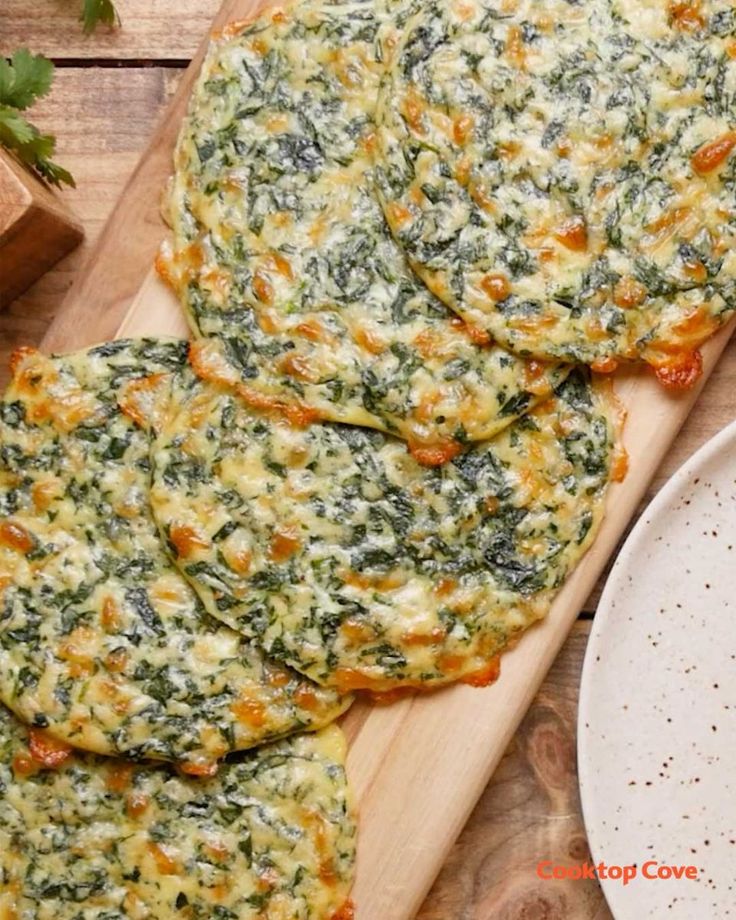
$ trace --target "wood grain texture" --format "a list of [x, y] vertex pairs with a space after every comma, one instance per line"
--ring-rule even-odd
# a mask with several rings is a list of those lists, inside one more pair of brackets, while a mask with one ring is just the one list
[[[92, 254], [43, 340], [44, 347], [50, 350], [64, 348], [71, 337], [79, 347], [112, 337], [144, 280], [164, 231], [160, 210], [161, 196], [172, 167], [172, 154], [180, 123], [186, 109], [190, 91], [205, 52], [210, 32], [231, 20], [246, 18], [257, 8], [257, 0], [225, 0], [187, 70], [180, 78], [178, 87], [141, 159], [132, 174]], [[94, 312], [89, 308], [93, 300], [96, 304]]]
[[592, 621], [577, 622], [483, 794], [418, 915], [417, 920], [612, 920], [597, 881], [540, 881], [535, 873], [538, 862], [550, 859], [559, 864], [574, 864], [590, 858], [582, 821], [576, 768], [576, 720], [581, 667]]
[[33, 51], [58, 59], [105, 59], [121, 61], [190, 59], [221, 5], [218, 0], [114, 0], [122, 21], [120, 30], [100, 26], [92, 36], [84, 36], [79, 18], [83, 0], [3, 0], [0, 4], [0, 55], [32, 41]]
[[[58, 70], [50, 95], [33, 108], [33, 119], [47, 131], [56, 134], [58, 142], [58, 160], [73, 172], [78, 188], [63, 191], [63, 199], [82, 221], [86, 235], [85, 243], [66, 258], [22, 296], [0, 312], [0, 388], [8, 381], [8, 357], [19, 345], [39, 345], [82, 265], [90, 257], [97, 239], [124, 185], [135, 166], [177, 84], [181, 71], [153, 67], [137, 70], [90, 70], [78, 68]], [[104, 310], [104, 304], [90, 304], [90, 315]]]
[[53, 192], [25, 169], [6, 151], [0, 149], [0, 309], [16, 298], [65, 255], [78, 246], [83, 237], [83, 226], [63, 201], [61, 195]]

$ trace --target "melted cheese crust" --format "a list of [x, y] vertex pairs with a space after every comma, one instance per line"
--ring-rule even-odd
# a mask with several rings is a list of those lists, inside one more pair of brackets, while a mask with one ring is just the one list
[[170, 205], [174, 249], [164, 252], [158, 266], [179, 294], [195, 335], [216, 340], [230, 376], [266, 398], [308, 409], [314, 417], [375, 427], [397, 434], [418, 447], [487, 438], [552, 390], [565, 374], [562, 369], [523, 362], [492, 344], [485, 331], [468, 327], [444, 307], [409, 270], [386, 225], [373, 188], [371, 149], [374, 143], [374, 110], [386, 47], [395, 40], [380, 30], [388, 18], [385, 2], [307, 3], [265, 14], [244, 28], [230, 30], [213, 44], [196, 87], [177, 147]]
[[29, 736], [10, 713], [0, 705], [0, 917], [15, 920], [161, 920], [180, 918], [259, 920], [321, 920], [336, 916], [348, 897], [354, 860], [355, 825], [345, 780], [345, 739], [336, 727], [282, 741], [225, 763], [216, 777], [205, 780], [182, 777], [164, 766], [137, 767], [127, 762], [75, 753], [53, 769], [44, 769], [33, 757], [39, 746], [38, 732]]
[[736, 309], [736, 156], [736, 11], [728, 0], [586, 0], [582, 4], [556, 0], [430, 0], [409, 23], [382, 87], [376, 155], [385, 214], [398, 241], [431, 290], [467, 321], [517, 353], [588, 363], [610, 371], [613, 359], [642, 359], [659, 368], [663, 382], [677, 382], [676, 367], [687, 384], [699, 373], [692, 352]]
[[[257, 640], [267, 651], [323, 685], [381, 690], [410, 685], [436, 685], [476, 675], [524, 629], [546, 613], [556, 589], [590, 544], [601, 520], [605, 493], [615, 458], [615, 427], [606, 393], [580, 372], [574, 372], [552, 398], [494, 438], [431, 470], [416, 463], [401, 441], [367, 429], [321, 423], [304, 429], [246, 409], [235, 394], [195, 379], [173, 399], [178, 409], [153, 446], [152, 507], [182, 572], [191, 580], [211, 613]], [[182, 545], [180, 533], [193, 536]]]
[[325, 725], [341, 712], [346, 703], [270, 660], [240, 636], [207, 616], [195, 593], [168, 560], [149, 507], [151, 434], [133, 420], [157, 420], [156, 397], [168, 395], [169, 381], [185, 362], [186, 343], [171, 341], [120, 341], [62, 358], [47, 358], [31, 350], [16, 356], [13, 381], [0, 404], [0, 699], [26, 722], [46, 729], [72, 745], [100, 753], [184, 761], [193, 772], [207, 772], [221, 756], [300, 729]]

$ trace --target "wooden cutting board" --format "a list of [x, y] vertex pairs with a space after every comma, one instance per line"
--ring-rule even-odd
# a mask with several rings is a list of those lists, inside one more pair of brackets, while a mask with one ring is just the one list
[[[594, 545], [558, 597], [548, 618], [532, 629], [502, 661], [502, 676], [496, 684], [483, 690], [462, 686], [410, 698], [386, 707], [357, 703], [343, 721], [350, 740], [349, 771], [360, 811], [360, 834], [355, 898], [358, 920], [411, 920], [417, 912], [451, 846], [488, 781], [593, 586], [636, 509], [652, 477], [693, 404], [730, 335], [731, 327], [723, 330], [704, 349], [705, 373], [697, 389], [677, 397], [664, 392], [646, 370], [622, 371], [616, 377], [616, 390], [629, 414], [624, 440], [630, 456], [630, 472], [624, 483], [612, 487], [606, 520]], [[151, 334], [188, 335], [178, 303], [150, 269], [154, 253], [166, 231], [158, 213], [160, 196], [171, 167], [171, 155], [188, 96], [206, 45], [206, 41], [183, 79], [175, 99], [129, 183], [85, 269], [70, 292], [41, 346], [49, 352], [83, 347], [115, 336]], [[259, 0], [226, 0], [213, 27], [252, 16]]]

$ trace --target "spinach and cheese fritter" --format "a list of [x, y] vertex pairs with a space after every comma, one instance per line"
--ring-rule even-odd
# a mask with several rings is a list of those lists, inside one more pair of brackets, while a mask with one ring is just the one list
[[168, 396], [169, 382], [186, 361], [186, 342], [126, 339], [64, 357], [49, 358], [29, 349], [15, 355], [12, 381], [0, 405], [0, 699], [23, 720], [72, 745], [100, 753], [181, 761], [191, 773], [207, 773], [223, 755], [294, 731], [327, 725], [345, 706], [338, 698], [270, 660], [236, 633], [208, 616], [197, 596], [169, 559], [149, 507], [151, 434], [136, 421], [157, 421], [157, 395]]
[[173, 415], [152, 447], [154, 478], [150, 502], [178, 567], [197, 589], [210, 613], [258, 641], [267, 652], [327, 687], [385, 690], [398, 686], [431, 686], [466, 678], [477, 682], [496, 668], [493, 659], [515, 636], [546, 613], [556, 589], [587, 548], [601, 521], [605, 491], [613, 468], [618, 466], [616, 422], [605, 386], [590, 384], [583, 371], [575, 371], [551, 398], [491, 440], [475, 446], [438, 468], [421, 466], [401, 441], [374, 430], [336, 424], [295, 427], [277, 416], [253, 414], [231, 391], [193, 378], [174, 398], [181, 411]]
[[0, 916], [9, 920], [145, 920], [236, 918], [240, 920], [335, 920], [349, 916], [347, 905], [353, 870], [356, 831], [344, 769], [346, 747], [343, 733], [334, 725], [314, 734], [297, 735], [224, 762], [216, 778], [198, 779], [183, 776], [164, 765], [144, 767], [91, 754], [57, 753], [42, 729], [26, 729], [0, 705]]
[[525, 362], [492, 344], [487, 332], [467, 326], [435, 299], [412, 273], [391, 236], [374, 193], [370, 149], [374, 142], [374, 111], [386, 42], [380, 31], [388, 16], [384, 0], [346, 3], [309, 2], [267, 13], [248, 26], [231, 28], [213, 44], [196, 87], [177, 147], [170, 203], [174, 247], [159, 258], [159, 269], [179, 294], [195, 335], [215, 341], [213, 347], [252, 406], [279, 405], [302, 416], [376, 427], [407, 439], [418, 457], [427, 463], [440, 462], [461, 443], [490, 436], [554, 388], [565, 372], [538, 362]]
[[376, 155], [385, 214], [398, 241], [431, 290], [465, 320], [518, 354], [585, 363], [610, 371], [619, 359], [647, 361], [665, 386], [688, 386], [700, 373], [699, 346], [736, 308], [735, 190], [736, 173], [736, 11], [728, 0], [584, 0], [428, 0], [410, 21], [392, 59], [380, 94]]

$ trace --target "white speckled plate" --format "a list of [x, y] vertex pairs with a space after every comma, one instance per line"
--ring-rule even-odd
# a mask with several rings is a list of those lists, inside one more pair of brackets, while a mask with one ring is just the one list
[[[736, 422], [702, 448], [662, 489], [631, 533], [611, 573], [597, 613], [584, 664], [579, 711], [579, 773], [584, 815], [593, 859], [610, 865], [636, 865], [636, 876], [625, 886], [621, 880], [603, 879], [601, 883], [615, 920], [721, 920], [736, 916]], [[644, 879], [642, 870], [646, 862], [697, 867], [697, 878]]]

